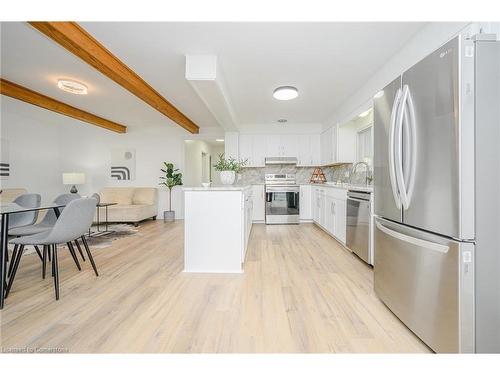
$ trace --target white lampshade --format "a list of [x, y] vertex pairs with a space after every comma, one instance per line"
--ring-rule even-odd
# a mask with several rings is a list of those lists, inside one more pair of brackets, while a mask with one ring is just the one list
[[63, 184], [66, 185], [80, 185], [85, 183], [85, 175], [86, 174], [82, 173], [70, 172], [72, 173], [63, 173]]

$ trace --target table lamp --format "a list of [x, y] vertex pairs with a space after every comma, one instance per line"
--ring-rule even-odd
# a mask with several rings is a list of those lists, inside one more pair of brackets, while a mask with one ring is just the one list
[[72, 185], [70, 192], [76, 194], [78, 191], [76, 187], [76, 185], [80, 185], [85, 183], [85, 174], [83, 173], [72, 172], [68, 173], [63, 173], [63, 184], [66, 185]]

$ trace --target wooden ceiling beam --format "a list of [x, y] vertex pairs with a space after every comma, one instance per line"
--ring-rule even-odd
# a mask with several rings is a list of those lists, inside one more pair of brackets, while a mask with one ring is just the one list
[[0, 94], [11, 97], [42, 108], [89, 123], [96, 126], [119, 133], [126, 133], [127, 127], [77, 108], [19, 85], [4, 79], [0, 77]]
[[56, 42], [66, 49], [133, 94], [163, 114], [188, 131], [194, 134], [199, 133], [199, 127], [163, 97], [138, 75], [115, 56], [85, 30], [75, 22], [29, 22], [30, 25]]

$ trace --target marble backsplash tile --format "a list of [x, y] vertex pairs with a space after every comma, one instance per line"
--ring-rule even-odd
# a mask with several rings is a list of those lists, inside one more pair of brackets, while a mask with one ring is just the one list
[[[265, 174], [270, 173], [279, 174], [292, 173], [296, 173], [296, 180], [298, 184], [308, 183], [315, 167], [301, 167], [286, 165], [271, 165], [261, 168], [244, 168], [241, 173], [237, 183], [244, 184], [260, 184], [264, 183], [264, 178]], [[327, 181], [346, 183], [349, 181], [350, 172], [352, 168], [352, 164], [345, 164], [343, 165], [328, 167], [323, 167], [322, 169], [325, 175]], [[366, 173], [364, 167], [359, 167], [355, 174], [352, 177], [352, 184], [365, 184], [366, 178]]]

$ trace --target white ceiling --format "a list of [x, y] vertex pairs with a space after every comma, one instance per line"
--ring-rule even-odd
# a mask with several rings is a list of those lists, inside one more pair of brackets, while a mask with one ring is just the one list
[[[185, 78], [185, 54], [215, 54], [223, 72], [237, 125], [270, 124], [281, 118], [287, 118], [289, 123], [301, 124], [323, 123], [344, 100], [357, 89], [410, 39], [425, 23], [158, 23], [143, 23], [105, 22], [101, 23], [80, 23], [85, 29], [203, 129], [218, 128], [216, 120]], [[130, 126], [164, 123], [172, 125], [171, 121], [26, 24], [22, 23], [2, 23], [1, 40], [1, 73], [2, 77], [114, 121]], [[56, 78], [71, 77], [89, 85], [89, 96], [77, 96], [65, 93], [56, 88]], [[281, 85], [293, 85], [299, 89], [300, 95], [298, 99], [286, 102], [275, 101], [272, 97], [273, 89]]]

